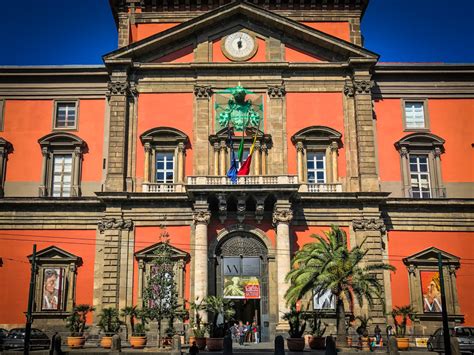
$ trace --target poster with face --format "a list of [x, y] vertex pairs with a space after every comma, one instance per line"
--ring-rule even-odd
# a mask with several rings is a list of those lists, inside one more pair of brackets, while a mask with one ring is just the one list
[[60, 268], [45, 268], [43, 272], [43, 282], [42, 305], [42, 310], [61, 310], [63, 302], [62, 302], [64, 283], [64, 269]]
[[329, 290], [316, 290], [314, 291], [313, 302], [313, 308], [316, 310], [334, 310], [336, 305], [335, 298], [331, 291]]
[[257, 277], [233, 276], [224, 276], [224, 288], [223, 292], [224, 298], [243, 299], [260, 299], [260, 288], [259, 281]]
[[440, 312], [442, 311], [441, 298], [440, 284], [439, 273], [432, 271], [421, 271], [420, 273], [422, 290], [423, 296], [423, 308], [425, 313]]

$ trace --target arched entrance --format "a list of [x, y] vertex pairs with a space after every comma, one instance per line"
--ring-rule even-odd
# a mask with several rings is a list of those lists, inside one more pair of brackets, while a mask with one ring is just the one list
[[268, 249], [264, 242], [256, 235], [247, 231], [236, 231], [230, 233], [220, 240], [215, 249], [215, 265], [216, 285], [215, 290], [216, 294], [233, 300], [236, 312], [235, 320], [255, 322], [259, 325], [261, 341], [269, 341], [269, 315], [268, 292]]

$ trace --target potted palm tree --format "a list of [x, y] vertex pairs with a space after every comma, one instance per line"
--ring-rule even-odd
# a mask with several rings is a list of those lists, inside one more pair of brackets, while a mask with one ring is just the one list
[[366, 351], [370, 351], [370, 347], [369, 345], [370, 343], [368, 329], [369, 322], [371, 321], [371, 317], [367, 317], [366, 315], [361, 315], [363, 316], [357, 316], [356, 319], [358, 319], [360, 323], [360, 325], [357, 329], [356, 331], [359, 337], [359, 345], [362, 350]]
[[113, 308], [103, 308], [99, 315], [99, 319], [98, 326], [104, 334], [101, 340], [100, 345], [106, 349], [110, 349], [112, 345], [112, 336], [118, 332], [122, 323], [119, 318], [119, 313], [117, 309]]
[[67, 345], [71, 348], [83, 348], [85, 341], [84, 332], [86, 328], [87, 314], [94, 311], [94, 307], [86, 304], [82, 304], [74, 307], [73, 312], [65, 319], [66, 325], [70, 332], [70, 336], [67, 337]]
[[[129, 319], [130, 333], [127, 326], [127, 336], [129, 340], [131, 347], [137, 349], [141, 349], [145, 347], [147, 342], [146, 331], [146, 315], [144, 311], [139, 309], [135, 306], [124, 307], [121, 311], [121, 316]], [[136, 319], [140, 319], [140, 323], [136, 323]], [[128, 337], [129, 333], [131, 337]]]
[[308, 319], [311, 330], [311, 336], [308, 343], [311, 349], [316, 350], [323, 350], [325, 347], [325, 340], [324, 335], [328, 324], [323, 324], [321, 320], [319, 312], [313, 311], [310, 315]]
[[393, 266], [382, 263], [377, 263], [362, 265], [367, 252], [364, 248], [365, 241], [349, 250], [345, 232], [336, 226], [332, 226], [330, 231], [326, 232], [324, 237], [317, 235], [312, 235], [316, 242], [306, 244], [295, 255], [292, 265], [292, 269], [286, 277], [290, 284], [285, 296], [288, 303], [294, 303], [315, 289], [330, 290], [336, 299], [336, 310], [337, 340], [338, 344], [346, 344], [345, 314], [344, 301], [352, 305], [353, 299], [357, 299], [360, 304], [365, 298], [371, 307], [376, 299], [383, 300], [382, 296], [383, 286], [377, 278], [375, 272], [381, 270], [396, 270]]
[[414, 315], [415, 313], [411, 305], [406, 305], [404, 306], [398, 306], [393, 309], [391, 313], [395, 327], [395, 335], [397, 339], [397, 345], [400, 350], [408, 350], [409, 346], [409, 338], [405, 337], [408, 319], [412, 321], [414, 320]]
[[290, 337], [287, 340], [287, 346], [290, 351], [303, 351], [305, 346], [305, 341], [303, 337], [306, 327], [306, 322], [304, 319], [302, 310], [297, 310], [295, 304], [292, 304], [289, 312], [287, 312], [283, 315], [283, 319], [288, 321], [290, 329], [288, 333]]
[[[227, 322], [234, 316], [235, 312], [233, 308], [234, 305], [232, 301], [218, 296], [207, 296], [204, 302], [204, 309], [211, 314], [211, 321], [209, 324], [209, 337], [207, 340], [207, 347], [209, 351], [222, 351], [224, 347], [223, 340], [225, 334]], [[219, 316], [222, 316], [224, 323], [220, 325], [218, 322]]]
[[189, 302], [191, 313], [191, 317], [190, 324], [192, 331], [193, 335], [190, 339], [189, 343], [192, 344], [193, 341], [196, 341], [196, 344], [200, 350], [204, 350], [206, 346], [206, 338], [207, 328], [205, 324], [203, 324], [202, 319], [200, 312], [201, 311], [205, 310], [205, 308], [201, 301], [200, 303], [198, 297], [195, 302]]

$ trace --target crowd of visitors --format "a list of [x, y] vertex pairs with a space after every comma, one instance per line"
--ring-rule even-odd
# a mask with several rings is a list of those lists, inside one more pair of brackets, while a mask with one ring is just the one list
[[244, 345], [244, 343], [260, 343], [260, 330], [258, 324], [254, 321], [251, 325], [249, 321], [244, 324], [241, 320], [237, 323], [233, 323], [235, 324], [230, 328], [233, 341], [240, 344], [240, 345]]

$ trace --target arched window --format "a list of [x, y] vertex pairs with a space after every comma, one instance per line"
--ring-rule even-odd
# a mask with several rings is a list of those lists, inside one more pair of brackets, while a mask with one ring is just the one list
[[299, 181], [316, 186], [327, 184], [335, 184], [339, 182], [338, 171], [338, 151], [342, 146], [341, 138], [342, 134], [331, 128], [323, 126], [311, 126], [301, 130], [291, 137], [292, 142], [295, 146], [297, 151], [297, 168]]
[[67, 197], [75, 197], [81, 195], [80, 182], [82, 166], [82, 158], [87, 149], [87, 144], [80, 138], [70, 133], [58, 132], [49, 134], [41, 138], [38, 142], [41, 146], [43, 158], [42, 163], [42, 178], [39, 190], [40, 196]]
[[414, 133], [406, 136], [395, 143], [395, 147], [399, 151], [401, 159], [401, 169], [403, 185], [403, 190], [405, 197], [418, 198], [441, 198], [446, 197], [446, 192], [442, 180], [440, 155], [444, 153], [444, 139], [429, 133]]
[[145, 150], [144, 175], [142, 190], [146, 192], [174, 191], [174, 184], [184, 184], [185, 151], [189, 141], [187, 135], [176, 129], [168, 127], [158, 127], [149, 130], [142, 134], [140, 138]]

